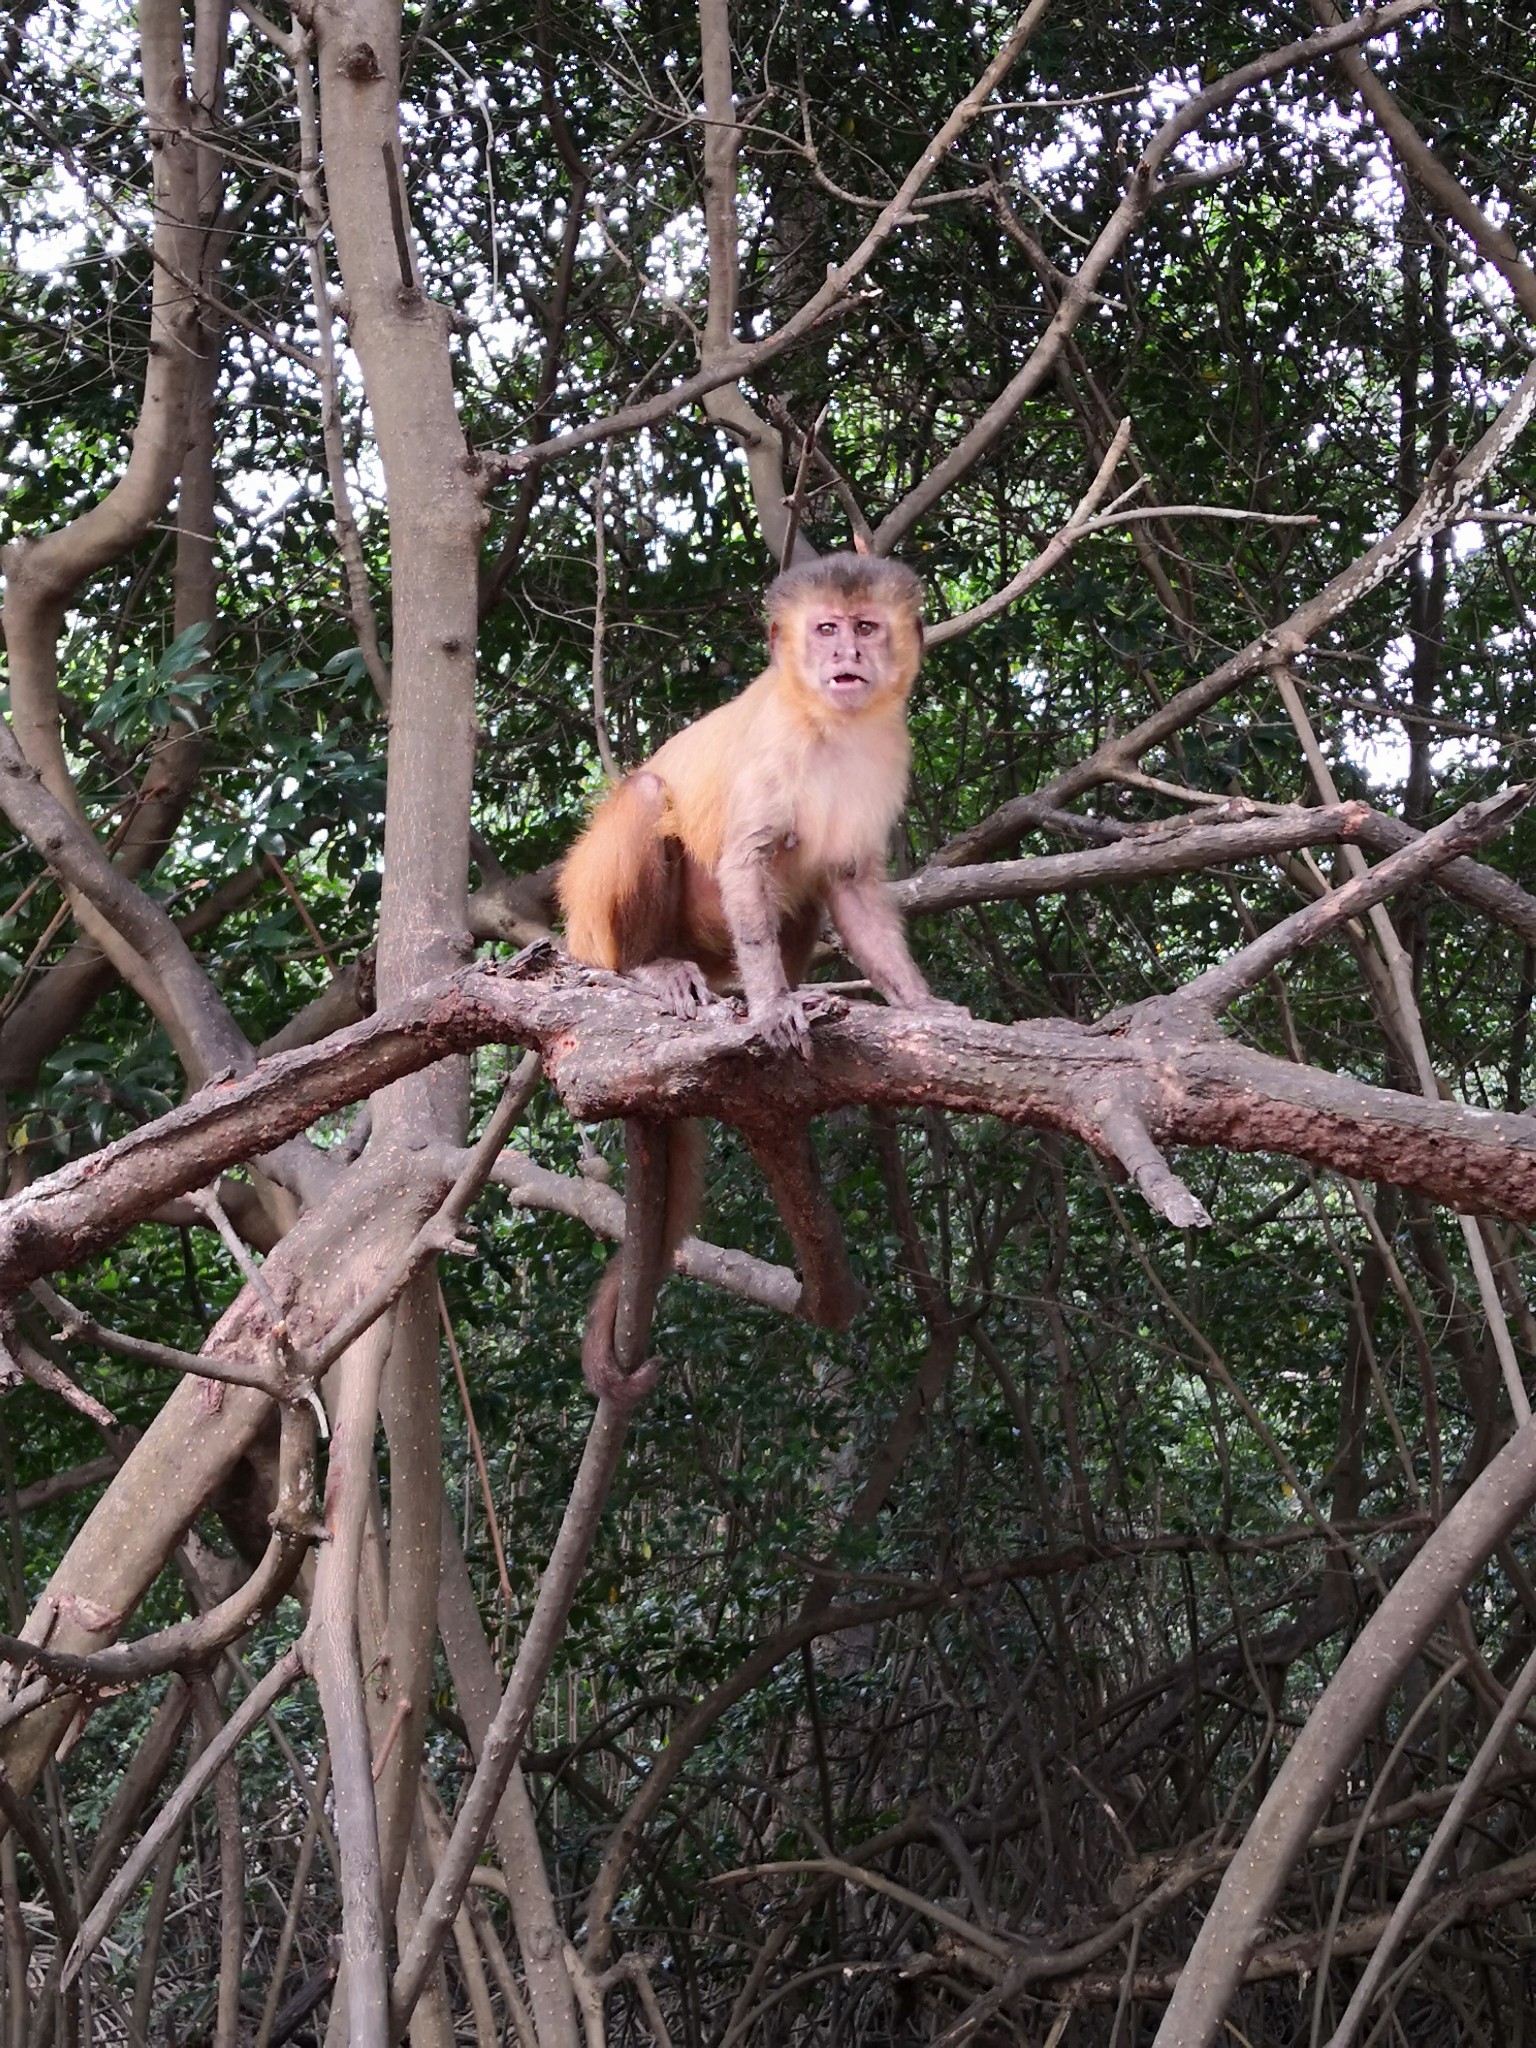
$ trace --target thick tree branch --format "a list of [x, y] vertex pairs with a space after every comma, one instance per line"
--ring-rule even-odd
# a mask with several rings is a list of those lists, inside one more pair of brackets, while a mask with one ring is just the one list
[[[1138, 883], [1198, 871], [1209, 871], [1306, 848], [1353, 842], [1389, 854], [1409, 845], [1419, 836], [1412, 826], [1359, 803], [1266, 807], [1241, 798], [1194, 815], [1132, 826], [1034, 805], [1020, 811], [1020, 828], [1103, 836], [1107, 843], [1076, 852], [954, 867], [934, 864], [890, 885], [894, 899], [908, 916], [931, 914], [971, 903], [1020, 900]], [[1460, 855], [1435, 868], [1434, 885], [1536, 945], [1536, 898], [1499, 870]]]
[[616, 977], [561, 964], [535, 980], [496, 965], [467, 969], [328, 1040], [261, 1063], [251, 1074], [216, 1086], [127, 1137], [43, 1179], [0, 1208], [0, 1288], [12, 1288], [103, 1248], [153, 1208], [315, 1120], [434, 1060], [497, 1041], [536, 1047], [571, 1110], [580, 1118], [709, 1116], [748, 1127], [771, 1097], [781, 1117], [807, 1118], [849, 1103], [929, 1104], [1072, 1134], [1114, 1156], [1102, 1130], [1106, 1105], [1134, 1106], [1158, 1145], [1212, 1145], [1283, 1152], [1354, 1176], [1395, 1181], [1458, 1208], [1522, 1218], [1536, 1215], [1536, 1120], [1418, 1099], [1231, 1044], [1187, 1018], [1165, 996], [1118, 1016], [1112, 1033], [1053, 1018], [1006, 1026], [854, 1003], [829, 1006], [815, 1025], [811, 1062], [768, 1053], [746, 1023], [719, 1007], [692, 1024], [662, 1015], [647, 997]]
[[153, 184], [152, 272], [150, 334], [139, 420], [123, 475], [97, 504], [54, 532], [8, 546], [3, 558], [7, 584], [4, 619], [14, 715], [23, 750], [60, 802], [76, 802], [59, 726], [57, 640], [69, 601], [87, 578], [142, 540], [171, 497], [185, 447], [187, 401], [194, 360], [198, 308], [175, 274], [196, 275], [198, 239], [197, 151], [191, 146], [181, 10], [172, 0], [141, 0], [139, 15], [144, 100]]
[[[406, 199], [399, 121], [399, 13], [387, 0], [340, 0], [314, 13], [326, 197], [348, 309], [348, 333], [360, 365], [386, 484], [390, 527], [392, 660], [386, 823], [377, 969], [379, 990], [386, 1000], [445, 972], [462, 959], [470, 857], [469, 818], [474, 752], [474, 678], [478, 599], [476, 561], [485, 521], [478, 477], [457, 415], [448, 343], [451, 315], [422, 291]], [[421, 1140], [461, 1135], [467, 1113], [467, 1076], [447, 1066], [374, 1105], [379, 1128], [403, 1118]]]
[[[906, 915], [933, 914], [971, 903], [1023, 900], [1143, 882], [1366, 837], [1377, 814], [1360, 802], [1314, 807], [1260, 807], [1243, 798], [1215, 810], [1131, 827], [1065, 813], [1050, 821], [1056, 829], [1107, 827], [1111, 842], [1074, 852], [962, 866], [931, 865], [890, 885], [892, 896]], [[1397, 844], [1407, 844], [1414, 834], [1404, 826]]]
[[[188, 1515], [209, 1499], [272, 1419], [272, 1399], [258, 1390], [188, 1377], [177, 1385], [80, 1531], [28, 1620], [23, 1635], [56, 1651], [88, 1653], [112, 1642], [184, 1531]], [[452, 1178], [431, 1160], [384, 1144], [371, 1148], [324, 1202], [306, 1211], [261, 1269], [266, 1292], [280, 1310], [289, 1349], [316, 1346], [403, 1251], [418, 1226], [436, 1208]], [[211, 1358], [280, 1357], [268, 1312], [246, 1288], [212, 1330], [205, 1348]], [[30, 1783], [56, 1746], [70, 1717], [67, 1709], [36, 1713], [6, 1736], [3, 1762], [14, 1783]]]
[[312, 34], [297, 21], [290, 49], [299, 131], [298, 192], [305, 219], [305, 240], [316, 334], [322, 441], [338, 551], [341, 560], [348, 607], [358, 646], [385, 715], [390, 709], [393, 683], [381, 647], [364, 551], [346, 472], [334, 313], [324, 254], [326, 214], [320, 167], [321, 154], [319, 104], [311, 61]]
[[171, 918], [108, 859], [84, 821], [49, 788], [40, 774], [23, 756], [9, 725], [0, 719], [0, 808], [65, 882], [76, 899], [87, 903], [133, 950], [152, 980], [146, 996], [172, 1037], [194, 1083], [217, 1071], [246, 1068], [253, 1057], [251, 1048], [203, 972]]
[[170, 1670], [195, 1671], [273, 1610], [292, 1583], [308, 1549], [322, 1533], [313, 1513], [315, 1438], [315, 1417], [308, 1407], [302, 1404], [284, 1412], [281, 1489], [268, 1551], [232, 1596], [185, 1620], [143, 1637], [84, 1655], [61, 1654], [22, 1639], [0, 1634], [0, 1660], [51, 1679], [63, 1694], [113, 1691]]
[[[592, 1180], [574, 1178], [541, 1166], [525, 1155], [509, 1149], [502, 1153], [490, 1177], [521, 1207], [562, 1214], [584, 1223], [598, 1235], [617, 1242], [624, 1234], [624, 1198], [615, 1190]], [[674, 1256], [674, 1271], [783, 1314], [793, 1315], [799, 1306], [803, 1283], [793, 1270], [696, 1237], [685, 1238]]]
[[1197, 1003], [1214, 1015], [1265, 980], [1282, 962], [1325, 939], [1350, 920], [1432, 875], [1439, 867], [1503, 831], [1528, 804], [1533, 786], [1522, 784], [1483, 803], [1470, 804], [1387, 859], [1270, 928], [1259, 940], [1183, 986], [1177, 999]]
[[[708, 250], [708, 302], [699, 361], [706, 371], [740, 345], [735, 327], [739, 292], [739, 245], [736, 190], [741, 131], [736, 121], [732, 85], [732, 57], [727, 0], [700, 0], [699, 16], [705, 115], [704, 152], [704, 189]], [[754, 505], [767, 549], [775, 563], [782, 563], [788, 527], [784, 482], [784, 436], [748, 403], [738, 379], [707, 392], [702, 401], [707, 416], [733, 434], [744, 450]], [[808, 558], [814, 551], [797, 535], [796, 558]]]
[[[153, 187], [152, 272], [149, 347], [138, 424], [122, 476], [98, 503], [62, 528], [6, 548], [4, 622], [15, 737], [6, 732], [5, 783], [14, 787], [14, 770], [24, 759], [41, 777], [45, 788], [106, 869], [75, 789], [59, 726], [58, 643], [69, 602], [88, 578], [140, 542], [168, 502], [188, 451], [189, 407], [211, 379], [213, 339], [204, 325], [196, 280], [213, 256], [206, 221], [218, 179], [201, 189], [214, 160], [195, 141], [207, 123], [206, 109], [189, 97], [180, 8], [166, 0], [143, 0], [139, 10], [141, 61]], [[158, 1016], [196, 1080], [222, 1063], [216, 1001], [200, 975], [166, 974], [165, 939], [145, 953], [145, 915], [117, 916], [76, 873], [62, 869], [81, 930]], [[178, 740], [159, 748], [144, 786], [144, 817], [130, 821], [129, 873], [157, 858], [186, 798], [196, 771], [196, 749]], [[223, 28], [206, 16], [199, 21], [201, 85], [212, 104]], [[126, 882], [117, 894], [121, 904], [136, 892]], [[13, 823], [34, 836], [8, 802]]]

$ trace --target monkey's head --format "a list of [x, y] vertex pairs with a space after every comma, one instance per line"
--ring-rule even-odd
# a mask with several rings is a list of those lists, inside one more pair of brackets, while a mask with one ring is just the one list
[[820, 704], [849, 715], [905, 700], [917, 671], [922, 651], [920, 579], [909, 569], [894, 561], [839, 552], [783, 572], [769, 588], [766, 603], [772, 665]]

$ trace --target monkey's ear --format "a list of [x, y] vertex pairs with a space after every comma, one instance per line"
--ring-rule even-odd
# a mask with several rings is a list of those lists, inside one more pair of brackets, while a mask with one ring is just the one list
[[858, 555], [864, 557], [870, 556], [871, 550], [868, 542], [862, 533], [856, 531], [853, 535], [853, 551]]
[[780, 620], [775, 619], [770, 621], [768, 628], [768, 644], [771, 655], [776, 651], [781, 632]]

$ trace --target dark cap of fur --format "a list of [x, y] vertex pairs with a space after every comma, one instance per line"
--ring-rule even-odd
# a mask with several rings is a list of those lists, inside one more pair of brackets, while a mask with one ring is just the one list
[[766, 598], [767, 617], [771, 623], [781, 620], [791, 608], [815, 594], [834, 596], [848, 603], [867, 601], [883, 603], [916, 619], [924, 599], [921, 581], [913, 571], [897, 561], [841, 551], [790, 568], [779, 575], [769, 587]]

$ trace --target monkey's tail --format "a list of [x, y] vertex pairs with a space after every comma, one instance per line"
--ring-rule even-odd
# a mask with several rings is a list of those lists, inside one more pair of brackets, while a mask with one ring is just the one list
[[670, 899], [667, 848], [658, 830], [668, 794], [660, 777], [642, 768], [614, 787], [600, 803], [587, 827], [563, 861], [557, 890], [566, 919], [566, 945], [573, 958], [620, 973], [653, 954], [649, 929]]
[[[614, 1254], [605, 1268], [589, 1303], [580, 1357], [587, 1387], [599, 1401], [605, 1399], [629, 1410], [653, 1389], [659, 1372], [660, 1359], [651, 1357], [630, 1373], [623, 1370], [615, 1351], [615, 1330], [623, 1267], [622, 1255]], [[666, 1177], [665, 1212], [655, 1282], [658, 1287], [676, 1250], [697, 1219], [702, 1199], [707, 1134], [697, 1120], [679, 1120], [666, 1126]]]

